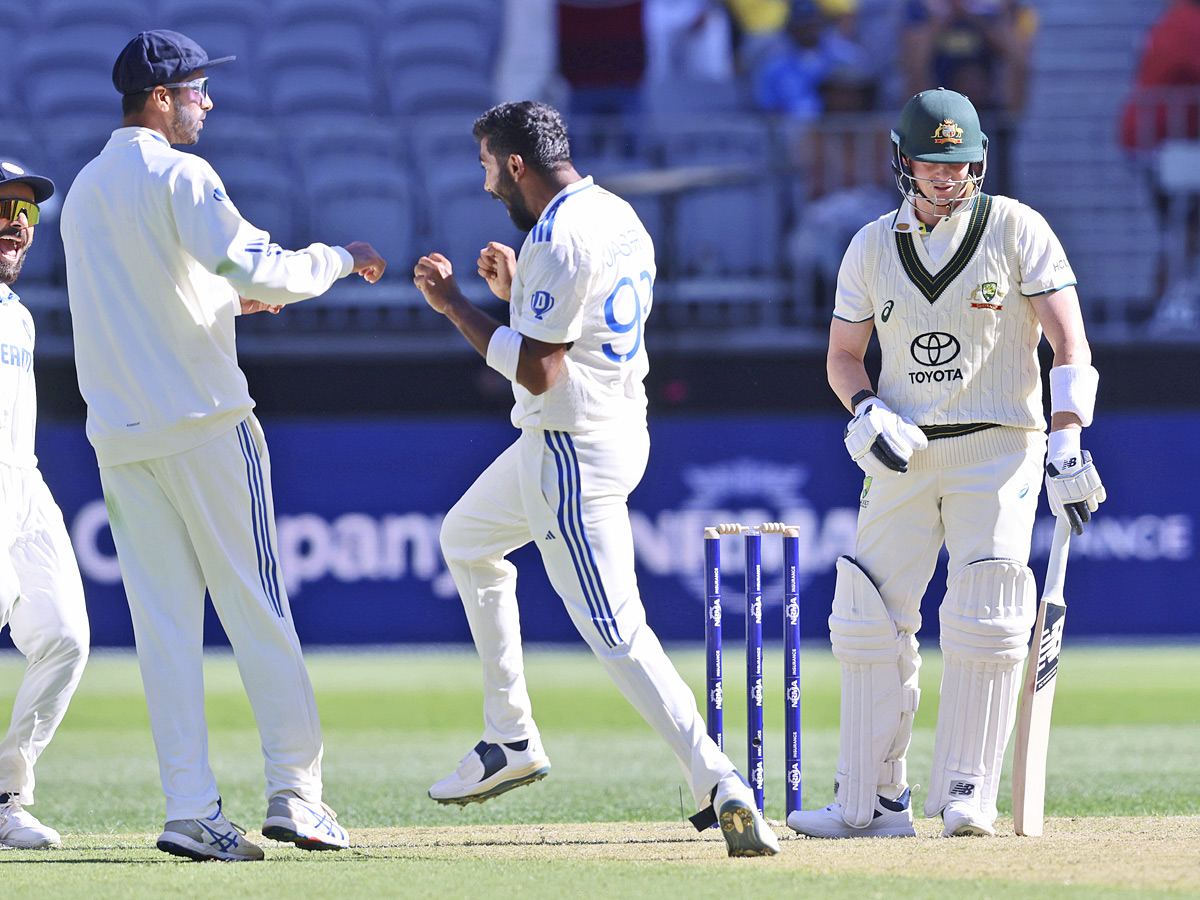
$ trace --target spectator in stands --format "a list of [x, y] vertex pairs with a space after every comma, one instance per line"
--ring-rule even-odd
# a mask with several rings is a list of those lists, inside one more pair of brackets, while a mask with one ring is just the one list
[[1011, 121], [1023, 109], [1030, 54], [1037, 21], [1035, 11], [1026, 0], [906, 0], [901, 38], [901, 54], [910, 96], [939, 85], [970, 97], [979, 114], [984, 131], [993, 137], [993, 148], [989, 155], [989, 180], [998, 193], [1009, 194], [1008, 150]]
[[[1157, 152], [1163, 141], [1169, 139], [1200, 140], [1200, 49], [1200, 0], [1173, 0], [1147, 34], [1130, 93], [1122, 110], [1120, 139], [1123, 147], [1134, 161], [1144, 165], [1149, 175], [1160, 225], [1165, 230], [1171, 210], [1171, 195], [1158, 181]], [[1200, 219], [1196, 197], [1188, 198], [1184, 219], [1186, 223], [1185, 250], [1189, 259], [1195, 258], [1200, 245]], [[1156, 279], [1157, 295], [1164, 296], [1168, 291], [1169, 259], [1165, 248], [1160, 254]]]
[[890, 129], [888, 121], [870, 116], [876, 105], [879, 92], [879, 78], [871, 56], [858, 43], [858, 0], [821, 0], [829, 20], [825, 30], [855, 48], [854, 63], [835, 67], [819, 87], [822, 116], [797, 133], [792, 156], [801, 175], [796, 184], [798, 193], [794, 223], [786, 243], [796, 290], [811, 296], [822, 317], [832, 308], [832, 294], [841, 260], [850, 241], [863, 222], [880, 216], [894, 206], [894, 190], [885, 154], [890, 145]]
[[[827, 16], [814, 0], [794, 0], [791, 6], [787, 29], [787, 41], [765, 59], [753, 74], [753, 91], [755, 106], [762, 111], [783, 114], [800, 122], [818, 119], [826, 109], [826, 94], [833, 91], [850, 91], [855, 95], [870, 83], [870, 62], [864, 49], [854, 38], [854, 13], [852, 7], [835, 17]], [[841, 102], [859, 103], [857, 98]]]
[[570, 110], [573, 115], [634, 115], [641, 111], [641, 86], [646, 67], [646, 48], [642, 0], [558, 0], [558, 48], [559, 70], [571, 88]]
[[567, 106], [567, 85], [558, 70], [557, 0], [503, 0], [503, 24], [494, 72], [497, 101], [539, 100], [557, 106]]
[[644, 0], [644, 22], [647, 47], [647, 81], [651, 84], [681, 78], [688, 80], [727, 83], [734, 78], [732, 30], [729, 12], [718, 0]]
[[789, 0], [723, 0], [732, 17], [737, 70], [743, 74], [753, 72], [761, 62], [785, 40], [784, 30], [789, 18], [790, 8]]

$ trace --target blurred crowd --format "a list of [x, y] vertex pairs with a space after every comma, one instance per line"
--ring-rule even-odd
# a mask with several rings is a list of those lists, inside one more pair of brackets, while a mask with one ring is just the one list
[[619, 117], [630, 123], [673, 113], [756, 113], [783, 122], [792, 179], [785, 189], [795, 194], [782, 216], [786, 230], [784, 255], [797, 284], [808, 284], [816, 297], [828, 296], [846, 241], [862, 223], [895, 207], [895, 191], [889, 166], [889, 128], [896, 112], [911, 95], [939, 84], [968, 95], [979, 110], [984, 130], [993, 138], [987, 187], [1001, 194], [1010, 189], [1007, 156], [1009, 127], [1023, 108], [1031, 48], [1038, 24], [1035, 8], [1028, 0], [508, 0], [497, 69], [497, 94], [502, 99], [534, 96], [564, 109], [573, 120], [596, 115]]
[[576, 113], [638, 113], [655, 102], [653, 94], [673, 82], [709, 83], [717, 96], [721, 86], [732, 86], [751, 109], [813, 121], [826, 113], [898, 108], [911, 94], [938, 84], [967, 94], [981, 111], [1014, 113], [1022, 109], [1030, 50], [1037, 27], [1036, 8], [1026, 0], [508, 0], [506, 15], [521, 27], [508, 28], [501, 52], [499, 93], [504, 96], [532, 96], [560, 104]]

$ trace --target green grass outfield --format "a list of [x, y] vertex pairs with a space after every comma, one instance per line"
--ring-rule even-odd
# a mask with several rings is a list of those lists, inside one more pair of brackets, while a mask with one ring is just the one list
[[[163, 820], [163, 806], [136, 661], [130, 653], [96, 653], [61, 730], [39, 763], [36, 814], [65, 834], [62, 851], [0, 851], [0, 889], [5, 897], [102, 900], [109, 898], [390, 897], [643, 897], [671, 891], [678, 897], [776, 896], [919, 898], [1123, 898], [1200, 897], [1200, 644], [1142, 646], [1067, 644], [1060, 667], [1048, 779], [1046, 837], [1033, 840], [1012, 835], [1008, 778], [1003, 783], [997, 839], [942, 841], [935, 821], [919, 819], [917, 839], [829, 842], [795, 839], [783, 825], [781, 668], [779, 648], [768, 648], [767, 812], [784, 841], [780, 857], [731, 861], [717, 833], [697, 834], [680, 821], [691, 808], [678, 765], [583, 650], [537, 649], [526, 654], [530, 689], [553, 770], [548, 779], [481, 805], [441, 808], [425, 796], [428, 786], [452, 770], [481, 731], [478, 663], [472, 651], [424, 649], [308, 653], [324, 726], [326, 798], [351, 832], [351, 850], [312, 855], [265, 840], [267, 860], [259, 865], [197, 865], [159, 853], [152, 846]], [[213, 653], [207, 671], [211, 753], [228, 816], [256, 836], [266, 809], [258, 738], [230, 655]], [[805, 806], [829, 803], [837, 749], [838, 671], [826, 643], [805, 646], [802, 658]], [[924, 696], [910, 755], [910, 780], [928, 780], [940, 659], [929, 651], [922, 674]], [[735, 762], [744, 763], [745, 745], [740, 662], [732, 648], [727, 659], [727, 747]], [[10, 704], [24, 661], [12, 652], [0, 656], [0, 711]], [[694, 688], [702, 687], [703, 661], [698, 648], [676, 648], [671, 655]]]

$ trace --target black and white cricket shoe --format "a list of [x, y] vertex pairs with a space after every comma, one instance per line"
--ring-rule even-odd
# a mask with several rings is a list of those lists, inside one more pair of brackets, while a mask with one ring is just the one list
[[462, 759], [454, 773], [432, 786], [428, 791], [430, 798], [442, 804], [463, 805], [474, 802], [482, 802], [512, 789], [544, 778], [550, 771], [550, 762], [537, 737], [520, 741], [500, 744], [481, 741]]
[[872, 821], [864, 827], [853, 827], [845, 821], [840, 803], [836, 801], [823, 809], [805, 811], [796, 809], [787, 818], [787, 825], [798, 833], [809, 837], [835, 839], [862, 837], [912, 837], [916, 835], [911, 804], [911, 789], [906, 789], [902, 795], [894, 801], [877, 796]]

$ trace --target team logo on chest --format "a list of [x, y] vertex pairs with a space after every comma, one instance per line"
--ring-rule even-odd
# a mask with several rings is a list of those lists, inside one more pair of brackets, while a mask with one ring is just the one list
[[998, 291], [998, 284], [994, 282], [984, 282], [974, 291], [970, 298], [970, 306], [974, 309], [987, 309], [998, 311], [1003, 308], [1002, 301], [1004, 294]]
[[530, 302], [530, 309], [534, 314], [536, 319], [541, 320], [550, 311], [554, 304], [554, 299], [550, 293], [546, 291], [536, 291], [532, 296]]

